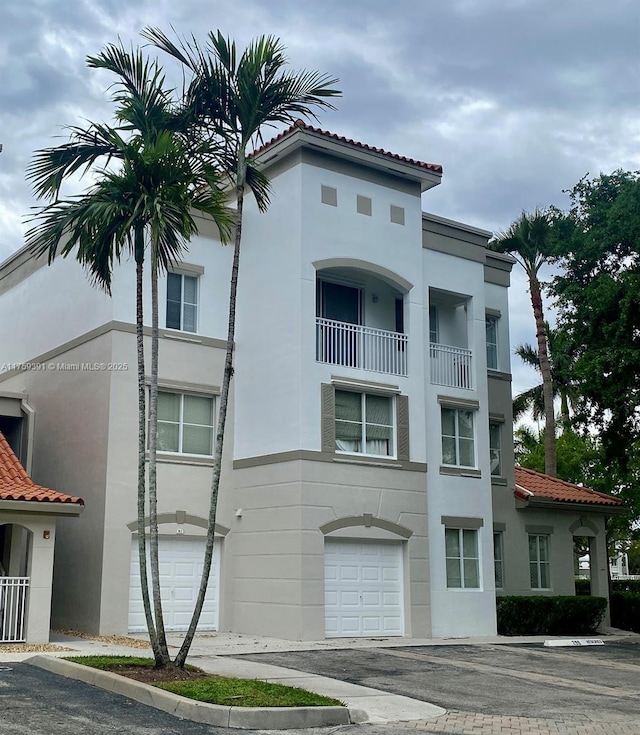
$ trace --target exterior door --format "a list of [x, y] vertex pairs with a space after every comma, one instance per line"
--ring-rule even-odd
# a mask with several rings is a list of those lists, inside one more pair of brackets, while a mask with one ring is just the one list
[[362, 351], [359, 342], [362, 336], [356, 326], [362, 325], [362, 307], [361, 290], [350, 286], [324, 281], [318, 281], [317, 314], [321, 319], [318, 335], [318, 349], [321, 361], [353, 367], [359, 367], [359, 355]]

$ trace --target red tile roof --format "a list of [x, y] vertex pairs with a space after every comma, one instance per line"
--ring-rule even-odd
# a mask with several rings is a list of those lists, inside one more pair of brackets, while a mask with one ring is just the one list
[[621, 506], [623, 501], [618, 498], [564, 481], [532, 470], [516, 466], [515, 471], [515, 479], [516, 485], [515, 496], [525, 501], [531, 497], [542, 498], [554, 501], [602, 506]]
[[7, 500], [44, 502], [84, 504], [82, 499], [36, 485], [31, 479], [20, 463], [4, 436], [0, 432], [0, 500]]
[[302, 120], [297, 120], [291, 127], [283, 131], [260, 147], [253, 152], [252, 157], [262, 152], [279, 141], [290, 135], [298, 129], [312, 132], [320, 135], [326, 138], [351, 145], [359, 149], [381, 154], [391, 159], [406, 163], [438, 173], [442, 173], [443, 169], [442, 165], [433, 163], [424, 162], [387, 151], [381, 148], [376, 148], [360, 142], [309, 125]]

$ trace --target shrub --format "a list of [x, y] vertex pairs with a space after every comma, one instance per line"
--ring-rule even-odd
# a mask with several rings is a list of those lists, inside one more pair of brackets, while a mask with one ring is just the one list
[[606, 611], [607, 603], [606, 598], [585, 596], [506, 596], [497, 598], [497, 613], [498, 633], [502, 635], [589, 635], [595, 632]]
[[611, 591], [620, 592], [627, 592], [640, 594], [640, 579], [613, 579], [611, 582]]
[[610, 596], [611, 624], [615, 627], [635, 632], [640, 634], [640, 593], [619, 591], [613, 591]]
[[576, 595], [583, 596], [589, 596], [591, 593], [591, 584], [590, 579], [586, 578], [575, 578], [575, 587]]

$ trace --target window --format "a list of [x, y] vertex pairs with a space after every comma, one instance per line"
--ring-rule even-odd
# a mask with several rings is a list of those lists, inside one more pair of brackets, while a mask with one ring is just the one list
[[501, 457], [501, 425], [498, 423], [489, 423], [489, 430], [490, 460], [491, 475], [496, 476], [502, 476]]
[[448, 465], [466, 467], [475, 467], [474, 434], [474, 411], [465, 409], [457, 409], [442, 407], [441, 415], [442, 423], [442, 457], [443, 464]]
[[504, 588], [504, 557], [503, 532], [493, 532], [494, 562], [495, 584], [496, 589], [500, 589]]
[[166, 327], [193, 333], [197, 332], [197, 305], [198, 277], [170, 272], [167, 275], [167, 296]]
[[337, 451], [380, 456], [394, 456], [394, 400], [391, 396], [335, 390], [335, 447]]
[[478, 531], [474, 529], [445, 528], [445, 544], [447, 588], [453, 588], [476, 589], [480, 587], [479, 574]]
[[435, 305], [429, 305], [429, 339], [430, 343], [435, 344], [439, 344], [439, 332], [438, 307]]
[[158, 451], [213, 456], [213, 419], [214, 401], [213, 397], [158, 391], [158, 424], [157, 447]]
[[486, 334], [486, 353], [487, 369], [498, 369], [497, 331], [498, 321], [498, 317], [494, 316], [486, 316], [485, 320]]
[[551, 589], [550, 576], [549, 545], [549, 535], [529, 534], [529, 549], [530, 571], [531, 589]]

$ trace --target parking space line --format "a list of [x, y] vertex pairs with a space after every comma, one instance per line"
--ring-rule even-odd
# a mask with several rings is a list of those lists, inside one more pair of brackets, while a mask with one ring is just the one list
[[477, 662], [460, 661], [448, 658], [413, 652], [384, 649], [378, 649], [385, 655], [414, 660], [440, 665], [516, 678], [530, 682], [534, 681], [543, 684], [564, 687], [568, 689], [579, 690], [589, 693], [618, 698], [623, 697], [630, 697], [637, 698], [640, 694], [639, 690], [627, 690], [568, 679], [560, 677], [494, 666]]
[[[546, 657], [553, 656], [554, 659], [560, 659], [569, 661], [573, 663], [581, 661], [583, 663], [587, 663], [586, 654], [578, 654], [583, 658], [578, 658], [578, 655], [565, 652], [559, 652], [555, 649], [553, 652], [531, 649], [515, 647], [507, 645], [500, 645], [498, 646], [488, 646], [487, 649], [498, 652], [505, 650], [540, 657]], [[587, 660], [591, 664], [611, 668], [620, 671], [627, 671], [633, 673], [640, 673], [640, 665], [614, 661], [607, 661], [597, 657]]]

